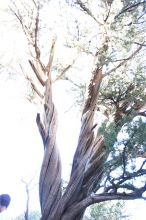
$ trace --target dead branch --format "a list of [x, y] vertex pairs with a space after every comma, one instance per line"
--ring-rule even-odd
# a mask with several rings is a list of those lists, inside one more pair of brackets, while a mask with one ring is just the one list
[[38, 59], [40, 59], [40, 50], [38, 46], [38, 42], [37, 44], [38, 40], [38, 36], [39, 26], [39, 12], [40, 10], [39, 5], [38, 3], [37, 10], [37, 11], [35, 19], [35, 23], [34, 38], [34, 46], [37, 60]]
[[48, 63], [46, 66], [45, 70], [48, 76], [50, 75], [50, 73], [53, 61], [55, 49], [56, 39], [57, 41], [57, 36], [55, 36], [52, 41], [52, 43], [50, 51], [50, 55]]
[[33, 82], [33, 78], [32, 80], [29, 76], [26, 76], [26, 78], [30, 83], [32, 87], [32, 88], [36, 93], [39, 97], [39, 98], [43, 99], [44, 96], [42, 92], [40, 91], [39, 90], [36, 85], [34, 81]]
[[[38, 80], [41, 84], [43, 86], [44, 86], [46, 81], [42, 79], [42, 77], [38, 69], [37, 67], [36, 69], [36, 67], [33, 62], [34, 61], [29, 60], [29, 63], [36, 76]], [[41, 71], [43, 74], [43, 75], [45, 74]]]
[[72, 68], [74, 63], [75, 63], [76, 59], [74, 59], [71, 64], [67, 65], [63, 70], [56, 78], [53, 82], [54, 82], [62, 78], [68, 70]]
[[88, 88], [88, 97], [85, 104], [82, 115], [84, 115], [84, 113], [85, 113], [89, 110], [95, 111], [94, 110], [96, 104], [97, 94], [99, 90], [100, 84], [103, 76], [102, 71], [102, 69], [97, 68], [93, 73], [91, 81]]

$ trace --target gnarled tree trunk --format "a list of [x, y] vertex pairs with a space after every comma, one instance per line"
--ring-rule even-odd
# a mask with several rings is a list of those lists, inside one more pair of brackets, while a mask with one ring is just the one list
[[51, 83], [50, 74], [47, 81], [46, 86], [45, 98], [44, 111], [44, 120], [42, 123], [38, 115], [38, 122], [39, 128], [43, 131], [41, 132], [44, 144], [44, 158], [40, 178], [40, 199], [42, 214], [41, 220], [65, 220], [82, 219], [83, 214], [85, 210], [88, 205], [83, 201], [88, 197], [90, 197], [92, 192], [96, 191], [97, 186], [101, 179], [103, 172], [103, 165], [106, 153], [104, 144], [103, 137], [98, 134], [94, 134], [94, 113], [96, 109], [96, 101], [102, 79], [102, 68], [96, 68], [93, 72], [91, 81], [89, 86], [88, 97], [85, 103], [82, 115], [81, 123], [81, 129], [79, 137], [78, 144], [74, 157], [70, 179], [67, 187], [63, 195], [61, 195], [61, 165], [58, 151], [55, 140], [56, 136], [56, 113], [54, 105], [52, 101]]

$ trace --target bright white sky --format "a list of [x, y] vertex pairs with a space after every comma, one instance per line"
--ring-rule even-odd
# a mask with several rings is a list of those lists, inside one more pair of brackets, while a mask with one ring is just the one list
[[[32, 210], [39, 210], [38, 188], [37, 188], [39, 172], [43, 156], [43, 145], [35, 122], [36, 112], [36, 108], [26, 100], [24, 96], [26, 89], [22, 77], [18, 76], [10, 79], [5, 74], [0, 74], [0, 172], [1, 176], [0, 181], [0, 194], [4, 193], [8, 193], [12, 196], [12, 201], [8, 211], [0, 215], [0, 220], [2, 220], [2, 215], [5, 220], [10, 220], [16, 216], [23, 213], [25, 209], [26, 196], [24, 183], [22, 183], [22, 179], [29, 182], [33, 175], [35, 178], [30, 186], [35, 187], [31, 191], [30, 206]], [[58, 109], [59, 125], [57, 139], [61, 155], [63, 166], [63, 175], [64, 179], [67, 179], [70, 171], [72, 156], [76, 146], [80, 123], [80, 117], [79, 113], [75, 111], [75, 109], [66, 112], [72, 105], [72, 100], [66, 90], [69, 85], [62, 82], [57, 82], [54, 86], [54, 100]], [[4, 24], [0, 29], [1, 33], [0, 38], [0, 46], [1, 52], [0, 57], [2, 63], [9, 64], [14, 59], [13, 55], [15, 50], [16, 59], [18, 55], [23, 58], [23, 53], [19, 48], [22, 41], [20, 34], [14, 51], [14, 45], [16, 38], [16, 33], [4, 32], [8, 30], [8, 26]], [[133, 201], [128, 203], [128, 205], [132, 211], [133, 217], [131, 220], [145, 220], [146, 212], [145, 203], [141, 201]], [[0, 7], [3, 7], [8, 1], [0, 0]], [[11, 33], [12, 40], [10, 42], [9, 37]], [[2, 21], [5, 17], [1, 15]], [[62, 101], [66, 100], [66, 102]]]

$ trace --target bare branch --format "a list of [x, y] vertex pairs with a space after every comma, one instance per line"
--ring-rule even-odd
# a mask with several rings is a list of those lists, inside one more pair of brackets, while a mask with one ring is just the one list
[[66, 220], [75, 218], [79, 213], [79, 212], [87, 207], [92, 204], [106, 201], [113, 200], [132, 200], [141, 198], [143, 193], [146, 189], [146, 186], [143, 187], [139, 189], [135, 190], [135, 192], [131, 193], [124, 193], [110, 194], [106, 193], [100, 194], [96, 194], [94, 193], [89, 196], [83, 200], [78, 203], [77, 203], [72, 207], [69, 208], [70, 211], [73, 207], [74, 208], [74, 212], [70, 212], [68, 215], [64, 215], [63, 218], [63, 220]]
[[35, 0], [32, 0], [32, 1], [36, 8], [37, 8], [37, 4]]
[[82, 89], [86, 87], [86, 85], [84, 84], [78, 84], [72, 80], [68, 77], [65, 77], [65, 80], [67, 80], [76, 87], [80, 89]]
[[115, 20], [116, 19], [122, 14], [128, 12], [130, 12], [141, 5], [145, 4], [146, 2], [146, 1], [142, 1], [142, 2], [135, 3], [130, 5], [129, 4], [123, 8], [119, 14], [115, 16]]
[[102, 23], [98, 21], [92, 13], [89, 8], [86, 7], [84, 3], [80, 0], [76, 0], [76, 4], [78, 4], [83, 11], [87, 14], [95, 21], [97, 21], [95, 22], [99, 24], [97, 25], [101, 25], [99, 26], [104, 25]]
[[140, 172], [142, 170], [144, 165], [146, 164], [146, 160], [144, 160], [139, 170]]
[[130, 60], [142, 49], [142, 45], [140, 45], [130, 56], [125, 59], [114, 68], [105, 73], [103, 76], [104, 77], [110, 74], [111, 73], [116, 71], [119, 67], [123, 66], [126, 62]]
[[88, 97], [85, 103], [84, 108], [82, 115], [88, 111], [89, 110], [94, 110], [96, 103], [97, 94], [99, 90], [100, 84], [103, 76], [102, 71], [103, 70], [98, 68], [96, 69], [95, 69], [92, 75], [92, 78], [88, 88]]
[[[126, 172], [126, 174], [124, 177], [123, 174], [120, 176], [116, 178], [113, 178], [114, 188], [115, 186], [117, 190], [120, 188], [122, 188], [122, 185], [128, 180], [134, 179], [134, 178], [142, 176], [146, 174], [146, 170], [145, 169], [141, 169], [141, 167], [138, 171], [131, 173]], [[107, 187], [106, 186], [104, 192], [106, 192], [106, 193], [112, 190], [114, 190], [113, 185], [111, 185]]]
[[146, 47], [146, 44], [137, 42], [134, 42], [134, 44]]
[[36, 76], [38, 80], [41, 84], [43, 87], [45, 84], [46, 80], [43, 80], [41, 75], [40, 74], [40, 73], [33, 63], [33, 61], [29, 60], [29, 63]]
[[37, 12], [35, 20], [35, 24], [34, 37], [35, 38], [34, 41], [34, 46], [37, 60], [38, 59], [40, 59], [40, 49], [39, 49], [37, 41], [38, 41], [38, 37], [39, 25], [39, 12], [40, 10], [39, 3], [37, 7]]
[[111, 9], [111, 3], [109, 6], [108, 12], [105, 19], [104, 18], [104, 22], [108, 22], [107, 21], [110, 15]]
[[49, 76], [51, 69], [53, 61], [54, 55], [55, 46], [57, 38], [57, 36], [55, 36], [52, 41], [52, 43], [50, 51], [50, 55], [48, 63], [45, 69], [47, 73], [48, 77]]
[[32, 87], [32, 88], [41, 99], [43, 99], [44, 95], [40, 92], [35, 83], [29, 76], [26, 76], [26, 78], [30, 83]]
[[19, 13], [19, 9], [16, 13], [16, 11], [13, 10], [15, 9], [10, 8], [9, 9], [14, 15], [18, 20], [19, 21], [23, 31], [26, 36], [27, 36], [27, 33], [24, 25], [23, 22], [21, 14]]
[[62, 78], [69, 69], [72, 68], [73, 64], [74, 64], [76, 60], [75, 58], [72, 62], [72, 64], [70, 64], [66, 67], [64, 69], [61, 73], [62, 74], [59, 74], [53, 82], [54, 82]]
[[[31, 46], [34, 46], [33, 37], [33, 32], [31, 28], [32, 20], [30, 21], [30, 25], [26, 24], [28, 25], [25, 24], [23, 14], [18, 8], [15, 2], [13, 0], [13, 8], [11, 7], [9, 7], [10, 12], [12, 12], [12, 13], [16, 18], [20, 24], [21, 27], [23, 32], [25, 35], [28, 41]], [[33, 11], [32, 9], [31, 12], [29, 11], [28, 7], [26, 7], [23, 3], [23, 6], [27, 14], [27, 16], [31, 15], [29, 14], [34, 12]]]

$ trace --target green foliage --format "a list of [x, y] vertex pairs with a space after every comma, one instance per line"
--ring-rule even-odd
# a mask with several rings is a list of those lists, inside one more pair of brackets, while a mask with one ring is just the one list
[[112, 148], [113, 150], [113, 146], [116, 140], [118, 131], [120, 129], [116, 129], [118, 128], [113, 124], [115, 123], [110, 123], [108, 127], [106, 122], [104, 122], [101, 127], [100, 130], [101, 133], [104, 137], [105, 145], [106, 145], [109, 152], [111, 151]]
[[[104, 33], [102, 26], [98, 25], [98, 21], [103, 22], [103, 18], [107, 16], [108, 12], [107, 7], [107, 1], [101, 1], [89, 0], [87, 1], [66, 1], [71, 7], [67, 17], [67, 13], [65, 13], [67, 24], [67, 32], [66, 36], [68, 36], [65, 40], [67, 41], [66, 45], [71, 49], [77, 48], [81, 55], [86, 54], [89, 58], [89, 54], [93, 59], [100, 57], [99, 56], [100, 49]], [[105, 61], [105, 69], [109, 69], [108, 70], [117, 65], [125, 59], [134, 51], [137, 46], [134, 42], [138, 42], [140, 43], [144, 42], [145, 32], [143, 28], [143, 24], [139, 25], [140, 24], [136, 22], [141, 22], [143, 11], [144, 4], [138, 5], [132, 8], [132, 13], [128, 11], [123, 12], [126, 8], [130, 6], [140, 2], [139, 0], [131, 1], [126, 1], [122, 1], [118, 6], [113, 1], [112, 5], [107, 22], [108, 26], [106, 33], [108, 37], [109, 43]], [[109, 108], [109, 106], [112, 104], [106, 100], [104, 103], [102, 96], [114, 95], [116, 99], [118, 96], [118, 92], [122, 93], [126, 92], [126, 90], [130, 85], [132, 79], [132, 86], [139, 74], [143, 73], [142, 67], [140, 67], [142, 58], [140, 59], [134, 58], [135, 62], [130, 61], [117, 70], [111, 75], [105, 79], [105, 85], [101, 91], [101, 105], [106, 104], [106, 108], [112, 111], [113, 112], [109, 112], [110, 115], [114, 112], [113, 105]], [[132, 102], [134, 98], [137, 98], [137, 94], [141, 89], [142, 85], [146, 86], [145, 85], [146, 80], [142, 81], [142, 76], [139, 82], [139, 88], [136, 93], [136, 88], [128, 94], [128, 101]], [[84, 91], [77, 95], [76, 91], [76, 87], [71, 88], [76, 96], [75, 98], [77, 104], [83, 104], [84, 98]], [[85, 72], [84, 74], [83, 67], [80, 72], [83, 72], [83, 81]], [[110, 78], [110, 80], [107, 86], [106, 83]], [[111, 87], [114, 90], [111, 94]], [[79, 89], [83, 89], [82, 84]], [[87, 68], [91, 68], [90, 67], [87, 63]], [[86, 62], [84, 62], [84, 66], [86, 66]], [[120, 15], [117, 18], [116, 15]]]
[[[131, 189], [134, 183], [138, 176], [142, 176], [143, 174], [144, 165], [146, 162], [145, 158], [146, 146], [146, 121], [144, 116], [135, 116], [137, 117], [132, 116], [133, 120], [131, 120], [126, 116], [123, 120], [122, 119], [117, 127], [114, 122], [111, 123], [107, 126], [104, 124], [100, 130], [105, 138], [105, 143], [109, 152], [109, 156], [105, 164], [105, 175], [103, 181], [103, 185], [109, 187], [109, 186], [114, 187], [116, 191], [119, 188], [123, 189], [123, 184], [126, 184], [126, 188]], [[143, 185], [143, 181], [145, 177], [139, 179], [139, 184]], [[138, 162], [138, 157], [141, 164], [136, 162]], [[120, 135], [122, 137], [119, 137], [119, 133]]]
[[[137, 116], [138, 118], [136, 122], [131, 122], [131, 120], [134, 116], [136, 114], [134, 111], [132, 115], [126, 116], [119, 122], [118, 126], [116, 126], [114, 122], [111, 122], [108, 126], [107, 123], [103, 123], [102, 127], [100, 129], [101, 134], [104, 135], [105, 141], [105, 143], [109, 151], [110, 152], [114, 155], [117, 150], [117, 146], [123, 144], [125, 145], [129, 152], [133, 152], [132, 155], [136, 157], [136, 154], [142, 152], [144, 153], [146, 149], [146, 145], [145, 147], [146, 142], [146, 138], [145, 134], [146, 130], [146, 124], [142, 122], [142, 121], [141, 117]], [[123, 141], [117, 141], [117, 137], [119, 132], [121, 132], [123, 135]], [[114, 144], [117, 142], [116, 148], [115, 149]], [[126, 139], [125, 137], [126, 134]]]
[[[143, 72], [143, 68], [142, 67], [138, 67], [136, 68], [130, 65], [128, 69], [128, 71], [127, 72], [125, 68], [121, 69], [121, 73], [117, 72], [116, 74], [116, 72], [105, 78], [102, 84], [99, 97], [98, 104], [101, 106], [104, 106], [103, 110], [107, 109], [106, 110], [106, 112], [110, 118], [113, 118], [115, 114], [118, 110], [119, 114], [121, 114], [121, 119], [125, 114], [129, 114], [131, 108], [131, 112], [132, 110], [133, 109], [138, 110], [138, 108], [142, 107], [145, 102], [145, 94], [146, 82], [146, 78]], [[101, 108], [102, 111], [102, 107]]]
[[91, 206], [91, 213], [90, 213], [93, 220], [110, 220], [108, 219], [115, 220], [126, 219], [128, 220], [128, 216], [125, 211], [125, 203], [122, 201], [116, 201], [112, 202], [110, 201], [106, 201], [108, 202], [99, 203], [101, 204], [96, 204]]
[[129, 125], [127, 131], [129, 135], [129, 142], [127, 146], [128, 146], [130, 151], [132, 155], [132, 157], [136, 156], [143, 155], [146, 150], [146, 135], [145, 137], [146, 131], [146, 123], [143, 123], [141, 118], [137, 118], [139, 119], [130, 126]]
[[[134, 111], [130, 111], [132, 112], [128, 115], [124, 115], [122, 119], [118, 122], [118, 126], [115, 122], [110, 122], [110, 123], [106, 120], [102, 125], [99, 130], [102, 135], [104, 136], [105, 144], [106, 145], [109, 152], [112, 152], [114, 149], [114, 145], [117, 140], [117, 136], [120, 131], [122, 126], [124, 125], [128, 125], [132, 119], [133, 119], [135, 115], [136, 116], [137, 113]], [[128, 129], [129, 130], [132, 128]]]

